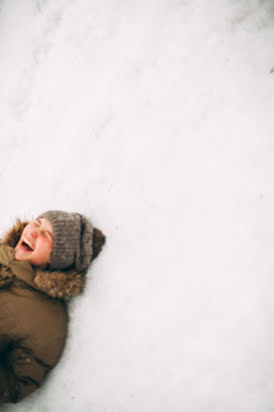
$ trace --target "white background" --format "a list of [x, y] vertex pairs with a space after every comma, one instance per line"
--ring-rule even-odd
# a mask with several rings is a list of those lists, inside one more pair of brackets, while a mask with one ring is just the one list
[[0, 99], [1, 126], [0, 141], [1, 234], [14, 223], [16, 217], [31, 219], [47, 209], [62, 209], [86, 214], [107, 235], [107, 245], [89, 270], [86, 292], [71, 302], [69, 335], [63, 357], [42, 388], [20, 404], [2, 407], [3, 412], [274, 412], [274, 45], [274, 8], [272, 0], [137, 0], [2, 0], [0, 15]]

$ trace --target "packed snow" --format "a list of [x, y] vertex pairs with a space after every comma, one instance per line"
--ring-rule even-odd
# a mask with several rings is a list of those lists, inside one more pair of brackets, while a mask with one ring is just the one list
[[0, 140], [1, 236], [18, 217], [30, 219], [48, 209], [61, 209], [83, 213], [108, 236], [106, 245], [89, 270], [87, 287], [83, 295], [71, 301], [69, 334], [62, 359], [41, 388], [20, 404], [1, 406], [2, 412], [274, 412], [274, 142], [274, 6], [272, 0], [128, 0], [2, 0], [0, 14], [0, 86], [1, 136]]

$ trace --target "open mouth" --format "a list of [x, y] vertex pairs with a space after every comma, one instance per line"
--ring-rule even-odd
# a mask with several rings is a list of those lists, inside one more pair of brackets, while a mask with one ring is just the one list
[[34, 250], [31, 244], [26, 240], [24, 238], [21, 244], [21, 248], [22, 247], [24, 251], [31, 252]]

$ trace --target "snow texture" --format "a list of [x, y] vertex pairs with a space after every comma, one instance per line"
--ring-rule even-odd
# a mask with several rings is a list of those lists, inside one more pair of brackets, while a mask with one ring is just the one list
[[45, 210], [58, 208], [86, 214], [107, 236], [107, 245], [90, 269], [85, 294], [71, 301], [69, 334], [63, 357], [42, 388], [20, 404], [2, 406], [2, 412], [274, 412], [274, 192], [273, 187], [274, 165], [274, 10], [273, 1], [237, 0], [2, 0], [0, 4], [0, 87], [1, 135], [0, 140], [1, 236], [17, 217], [30, 219]]

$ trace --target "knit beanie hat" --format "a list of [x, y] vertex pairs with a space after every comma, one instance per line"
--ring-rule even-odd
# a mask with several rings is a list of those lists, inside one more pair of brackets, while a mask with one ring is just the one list
[[78, 213], [70, 213], [58, 210], [52, 210], [41, 214], [39, 218], [43, 217], [49, 220], [53, 227], [54, 235], [53, 248], [51, 256], [51, 262], [49, 266], [49, 270], [61, 270], [74, 266], [77, 272], [83, 272], [88, 268], [93, 254], [93, 226], [89, 220], [84, 216]]

